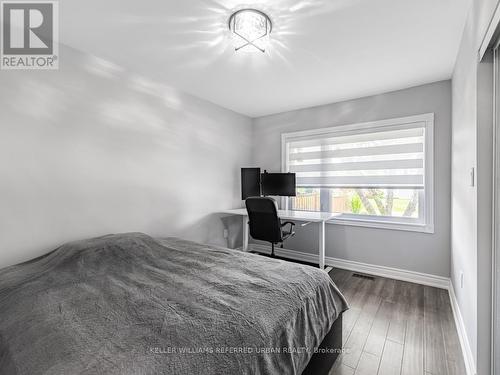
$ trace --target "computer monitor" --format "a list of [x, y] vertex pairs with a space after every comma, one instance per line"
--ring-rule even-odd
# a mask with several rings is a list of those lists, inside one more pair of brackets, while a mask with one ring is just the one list
[[296, 196], [296, 177], [295, 173], [268, 173], [266, 172], [261, 175], [261, 179], [262, 193], [265, 196], [273, 195], [276, 196]]
[[257, 196], [261, 196], [261, 182], [260, 178], [261, 176], [261, 168], [241, 168], [241, 188], [242, 200], [246, 200], [248, 197]]

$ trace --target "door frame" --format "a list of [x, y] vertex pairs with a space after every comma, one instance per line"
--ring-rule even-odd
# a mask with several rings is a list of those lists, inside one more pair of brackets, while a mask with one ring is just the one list
[[491, 326], [492, 330], [491, 341], [491, 362], [492, 374], [500, 374], [500, 363], [496, 362], [497, 354], [500, 356], [500, 316], [497, 315], [500, 311], [500, 278], [496, 271], [500, 269], [500, 232], [499, 228], [500, 220], [500, 209], [499, 205], [500, 201], [500, 180], [500, 99], [500, 38], [497, 37], [493, 49], [493, 76], [494, 80], [493, 89], [493, 162], [492, 181], [493, 185], [492, 190], [492, 263], [492, 317]]

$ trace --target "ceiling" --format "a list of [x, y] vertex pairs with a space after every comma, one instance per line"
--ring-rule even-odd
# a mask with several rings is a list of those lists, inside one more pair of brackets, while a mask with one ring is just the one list
[[[450, 78], [458, 49], [470, 0], [257, 0], [246, 3], [233, 0], [151, 0], [146, 2], [134, 0], [88, 0], [65, 2], [60, 6], [61, 42], [110, 61], [152, 80], [166, 84], [240, 113], [254, 117], [370, 95]], [[273, 21], [271, 44], [266, 53], [236, 53], [231, 43], [227, 27], [228, 18], [233, 11], [245, 7], [252, 7], [265, 11]]]

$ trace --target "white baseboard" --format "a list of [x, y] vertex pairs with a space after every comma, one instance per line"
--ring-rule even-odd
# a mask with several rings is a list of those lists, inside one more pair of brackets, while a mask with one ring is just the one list
[[453, 285], [450, 280], [448, 289], [450, 298], [450, 301], [459, 338], [465, 364], [467, 375], [476, 375], [476, 368], [475, 363], [470, 345], [467, 334], [465, 326], [455, 294]]
[[[334, 267], [367, 274], [399, 280], [435, 287], [448, 290], [450, 298], [451, 305], [464, 359], [467, 375], [476, 375], [476, 369], [470, 345], [463, 320], [453, 287], [450, 279], [445, 277], [411, 271], [341, 259], [326, 256], [325, 261], [326, 265]], [[275, 248], [276, 255], [282, 257], [312, 263], [318, 263], [318, 255], [287, 249]], [[249, 244], [249, 250], [264, 253], [271, 253], [270, 246], [255, 244]]]
[[[448, 289], [450, 282], [449, 278], [406, 270], [346, 260], [326, 256], [325, 261], [326, 265], [334, 267], [367, 274], [425, 285], [431, 286], [443, 289]], [[286, 258], [313, 263], [318, 263], [318, 255], [287, 249], [275, 248], [276, 255]], [[265, 253], [270, 253], [270, 247], [266, 245], [254, 244], [249, 244], [249, 250]]]
[[398, 269], [379, 265], [375, 265], [328, 257], [326, 263], [335, 267], [350, 270], [352, 271], [366, 273], [378, 276], [424, 285], [435, 287], [442, 289], [447, 289], [449, 284], [449, 279], [445, 277], [428, 274], [407, 270]]

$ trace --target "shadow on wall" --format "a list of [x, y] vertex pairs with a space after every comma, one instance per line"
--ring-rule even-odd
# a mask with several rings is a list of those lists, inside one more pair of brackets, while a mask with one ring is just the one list
[[[0, 172], [2, 179], [0, 186], [0, 267], [32, 258], [67, 241], [111, 233], [138, 231], [159, 236], [189, 234], [187, 239], [224, 244], [222, 225], [218, 218], [211, 218], [211, 213], [240, 205], [237, 168], [250, 162], [251, 120], [245, 117], [129, 72], [107, 61], [61, 46], [61, 69], [57, 71], [11, 71], [2, 73], [0, 89]], [[220, 228], [212, 233], [210, 220], [215, 221]]]

